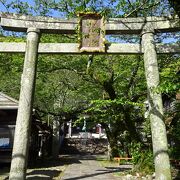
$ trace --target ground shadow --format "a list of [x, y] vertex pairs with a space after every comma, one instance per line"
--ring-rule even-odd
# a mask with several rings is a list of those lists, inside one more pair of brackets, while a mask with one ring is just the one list
[[105, 167], [106, 169], [111, 170], [115, 170], [120, 172], [125, 171], [131, 170], [133, 168], [131, 167], [126, 167], [128, 168], [122, 167], [124, 168], [118, 167]]
[[10, 167], [10, 163], [0, 163], [0, 177], [1, 179], [1, 175], [5, 175], [5, 174], [9, 173]]
[[[58, 176], [61, 172], [61, 170], [54, 170], [53, 167], [63, 167], [64, 165], [77, 164], [81, 163], [77, 158], [70, 156], [65, 156], [65, 155], [55, 159], [50, 158], [42, 159], [37, 159], [35, 162], [28, 165], [28, 170], [29, 168], [31, 172], [27, 173], [27, 179], [51, 179], [54, 177]], [[5, 164], [0, 165], [0, 180], [3, 176], [3, 179], [8, 179], [9, 172], [10, 168], [10, 164]], [[39, 170], [37, 169], [42, 168]], [[51, 167], [52, 169], [52, 170], [50, 169]], [[46, 169], [47, 168], [49, 169]]]
[[81, 155], [79, 155], [73, 156], [79, 160], [96, 160], [97, 159], [95, 155], [85, 154]]
[[[108, 174], [120, 172], [122, 171], [119, 169], [114, 169], [112, 170], [106, 169], [104, 170], [97, 170], [97, 173], [83, 175], [81, 176], [69, 178], [63, 179], [64, 180], [76, 180], [90, 178], [92, 177], [92, 179], [99, 175]], [[127, 170], [126, 168], [125, 170]]]
[[53, 179], [54, 177], [58, 177], [59, 175], [62, 171], [58, 170], [60, 171], [56, 170], [51, 170], [47, 169], [49, 170], [33, 170], [32, 172], [28, 173], [27, 174], [26, 179], [30, 180], [33, 179], [31, 180], [38, 179], [44, 179], [42, 180], [47, 179]]
[[36, 163], [31, 164], [27, 167], [32, 168], [46, 168], [58, 166], [61, 166], [73, 164], [77, 164], [81, 163], [78, 159], [73, 157], [67, 156], [62, 156], [56, 159], [51, 158], [47, 159], [40, 159], [36, 161]]

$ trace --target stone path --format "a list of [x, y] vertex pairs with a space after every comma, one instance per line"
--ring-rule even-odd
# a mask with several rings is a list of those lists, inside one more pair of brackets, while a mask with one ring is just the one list
[[95, 160], [96, 159], [92, 156], [76, 156], [76, 163], [73, 163], [68, 166], [63, 175], [62, 180], [79, 180], [83, 179], [88, 180], [109, 180], [113, 180], [118, 179], [111, 174], [114, 172], [116, 172], [116, 169], [112, 169], [110, 168], [108, 169], [100, 166], [99, 162]]
[[[125, 180], [125, 178], [114, 176], [113, 177], [113, 173], [117, 172], [121, 172], [132, 168], [130, 167], [129, 167], [121, 165], [121, 168], [117, 163], [113, 163], [111, 164], [107, 163], [107, 167], [105, 168], [100, 165], [100, 161], [96, 160], [97, 156], [95, 155], [74, 155], [70, 154], [72, 155], [67, 154], [69, 155], [61, 155], [60, 154], [59, 159], [55, 160], [49, 159], [51, 160], [43, 160], [42, 162], [38, 162], [36, 165], [31, 168], [28, 169], [26, 179], [29, 180], [101, 180]], [[0, 180], [4, 180], [8, 179], [10, 164], [9, 166], [0, 168]], [[103, 156], [98, 156], [98, 160], [106, 158]]]

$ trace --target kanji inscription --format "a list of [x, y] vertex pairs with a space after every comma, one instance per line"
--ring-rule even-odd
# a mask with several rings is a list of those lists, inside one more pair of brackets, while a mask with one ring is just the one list
[[94, 14], [91, 13], [87, 14], [80, 14], [79, 34], [80, 44], [80, 51], [83, 52], [105, 52], [105, 47], [104, 40], [105, 32], [104, 21], [102, 16], [98, 14]]

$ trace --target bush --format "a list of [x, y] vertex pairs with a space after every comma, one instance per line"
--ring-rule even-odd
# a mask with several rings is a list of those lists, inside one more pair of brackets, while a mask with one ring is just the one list
[[151, 174], [150, 173], [154, 172], [153, 155], [153, 153], [151, 149], [149, 148], [144, 148], [141, 143], [132, 143], [131, 146], [132, 164], [133, 162], [134, 166], [133, 171], [135, 172], [139, 172], [147, 174]]

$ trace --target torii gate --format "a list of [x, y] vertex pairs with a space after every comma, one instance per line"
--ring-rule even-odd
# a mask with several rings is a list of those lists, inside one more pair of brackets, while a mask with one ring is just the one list
[[[14, 180], [24, 180], [26, 176], [27, 154], [28, 150], [30, 123], [33, 101], [33, 97], [35, 85], [37, 61], [37, 57], [38, 53], [55, 54], [80, 54], [79, 45], [75, 43], [39, 43], [40, 33], [75, 34], [78, 21], [77, 19], [69, 20], [63, 20], [55, 18], [41, 17], [35, 17], [11, 14], [7, 14], [1, 13], [0, 26], [5, 30], [9, 30], [21, 32], [27, 32], [27, 43], [0, 43], [0, 53], [25, 53], [25, 58], [23, 72], [21, 82], [21, 88], [19, 102], [19, 107], [18, 111], [14, 141], [10, 174], [9, 179]], [[140, 46], [139, 44], [111, 44], [104, 53], [102, 52], [98, 54], [144, 54], [144, 62], [148, 93], [148, 97], [150, 104], [150, 116], [152, 136], [153, 152], [155, 165], [156, 179], [167, 180], [171, 179], [170, 166], [168, 152], [166, 132], [165, 125], [163, 121], [163, 110], [161, 94], [153, 91], [153, 89], [157, 87], [159, 83], [159, 74], [157, 60], [157, 53], [180, 53], [180, 49], [178, 45], [155, 45], [154, 40], [154, 33], [164, 32], [179, 31], [180, 29], [179, 18], [151, 17], [147, 17], [145, 18], [124, 18], [108, 19], [105, 24], [106, 34], [140, 34], [142, 39]]]

